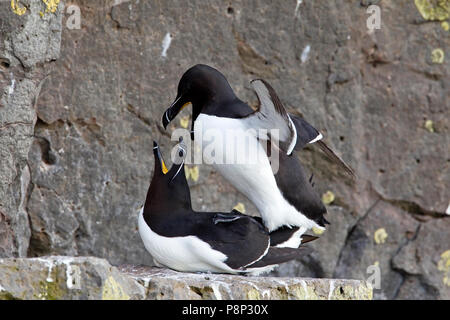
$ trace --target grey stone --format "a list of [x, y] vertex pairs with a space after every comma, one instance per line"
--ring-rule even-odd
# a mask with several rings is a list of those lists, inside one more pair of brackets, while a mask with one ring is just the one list
[[274, 300], [285, 299], [297, 300], [314, 299], [365, 300], [372, 299], [372, 287], [363, 281], [347, 280], [292, 278], [251, 277], [230, 275], [181, 273], [166, 269], [135, 266], [129, 265], [118, 268], [111, 266], [106, 260], [92, 257], [49, 256], [51, 257], [0, 259], [0, 299], [21, 299], [64, 300], [68, 299], [87, 300], [170, 299], [199, 299], [206, 300], [237, 299], [241, 300], [270, 299]]
[[398, 294], [398, 299], [442, 299], [446, 300], [450, 299], [450, 234], [448, 231], [450, 227], [450, 218], [442, 218], [429, 221], [422, 224], [413, 240], [403, 247], [393, 259], [393, 266], [405, 275], [405, 282]]
[[379, 200], [364, 217], [356, 223], [355, 227], [350, 231], [344, 247], [341, 251], [338, 262], [333, 275], [334, 278], [345, 278], [362, 279], [367, 280], [373, 273], [374, 268], [379, 268], [380, 272], [380, 287], [374, 287], [374, 297], [382, 299], [392, 299], [396, 297], [397, 291], [401, 285], [403, 280], [402, 275], [391, 267], [392, 259], [397, 253], [414, 235], [418, 227], [419, 223], [404, 212], [389, 204]]
[[100, 300], [117, 300], [140, 299], [145, 298], [145, 289], [130, 277], [124, 275], [109, 264], [106, 260], [93, 257], [49, 256], [51, 257], [0, 259], [0, 299], [51, 300]]
[[29, 151], [34, 139], [34, 125], [36, 121], [35, 105], [43, 80], [48, 73], [49, 67], [47, 63], [59, 57], [61, 24], [62, 14], [59, 9], [53, 13], [42, 16], [38, 13], [43, 9], [44, 3], [37, 0], [21, 1], [20, 7], [26, 8], [26, 12], [20, 16], [11, 11], [11, 1], [2, 1], [0, 5], [0, 131], [0, 233], [3, 237], [0, 241], [0, 256], [26, 256], [31, 233], [27, 211], [27, 206], [31, 176], [29, 168], [27, 164]]

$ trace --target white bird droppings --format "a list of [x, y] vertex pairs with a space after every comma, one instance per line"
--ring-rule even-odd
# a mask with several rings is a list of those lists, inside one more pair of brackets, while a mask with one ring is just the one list
[[305, 299], [308, 299], [309, 294], [308, 293], [308, 289], [305, 281], [304, 280], [300, 280], [302, 281], [300, 282], [305, 293]]
[[330, 287], [328, 296], [328, 300], [331, 300], [332, 295], [334, 291], [335, 286], [334, 285], [334, 281], [332, 281], [334, 280], [330, 281]]
[[301, 61], [302, 63], [306, 62], [307, 58], [308, 59], [311, 48], [312, 47], [308, 44], [304, 49], [301, 55]]
[[58, 265], [59, 264], [64, 264], [66, 267], [66, 284], [68, 289], [79, 289], [80, 287], [81, 277], [80, 270], [78, 266], [73, 266], [70, 264], [74, 261], [73, 260], [72, 258], [65, 258], [57, 260]]
[[299, 9], [300, 6], [303, 0], [297, 0], [297, 3], [295, 9], [294, 16], [296, 17], [298, 13]]
[[161, 57], [165, 58], [167, 55], [167, 51], [171, 45], [172, 37], [170, 33], [167, 33], [164, 38], [162, 44], [162, 50]]
[[11, 79], [12, 79], [11, 82], [10, 86], [8, 88], [8, 97], [14, 93], [16, 80], [14, 78], [12, 73], [10, 73]]
[[46, 280], [48, 282], [53, 282], [53, 280], [51, 276], [51, 274], [53, 266], [53, 262], [50, 260], [40, 258], [36, 258], [36, 260], [44, 263], [48, 268], [48, 272]]
[[116, 6], [121, 4], [122, 3], [128, 2], [131, 0], [115, 0], [113, 4], [113, 6]]
[[222, 300], [222, 296], [219, 289], [219, 284], [217, 283], [213, 283], [212, 282], [211, 287], [215, 296], [217, 300]]

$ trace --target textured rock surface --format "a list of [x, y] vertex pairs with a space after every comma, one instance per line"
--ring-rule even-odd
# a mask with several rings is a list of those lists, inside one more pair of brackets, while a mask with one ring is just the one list
[[145, 289], [130, 277], [124, 275], [103, 259], [92, 257], [50, 256], [52, 257], [5, 259], [0, 259], [0, 299], [35, 299], [50, 300], [73, 299], [116, 299], [142, 299], [145, 295]]
[[119, 269], [137, 281], [147, 289], [146, 299], [217, 299], [256, 300], [265, 299], [278, 300], [282, 299], [297, 300], [372, 300], [372, 286], [364, 281], [354, 280], [348, 280], [272, 277], [251, 277], [230, 275], [208, 274], [197, 274], [181, 273], [166, 269], [129, 266], [124, 266]]
[[30, 233], [29, 218], [27, 212], [27, 202], [29, 197], [30, 175], [30, 170], [27, 163], [29, 150], [34, 140], [34, 126], [37, 120], [35, 106], [44, 80], [49, 74], [51, 62], [59, 57], [62, 23], [62, 14], [61, 9], [41, 17], [38, 13], [46, 7], [41, 1], [21, 1], [21, 6], [27, 6], [25, 14], [19, 16], [12, 12], [10, 1], [0, 1], [0, 256], [27, 256]]
[[[450, 202], [449, 61], [448, 1], [343, 1], [208, 1], [185, 1], [173, 3], [131, 0], [127, 1], [71, 1], [81, 9], [81, 29], [67, 28], [71, 15], [60, 5], [55, 13], [38, 14], [46, 8], [42, 1], [24, 1], [28, 11], [21, 16], [12, 13], [9, 2], [1, 2], [0, 145], [0, 256], [93, 255], [105, 258], [115, 264], [152, 264], [151, 258], [144, 250], [136, 229], [137, 210], [144, 200], [152, 171], [151, 140], [159, 140], [167, 159], [169, 154], [171, 130], [181, 127], [180, 117], [165, 132], [159, 123], [162, 113], [175, 96], [179, 76], [195, 63], [207, 63], [223, 71], [239, 97], [252, 104], [257, 102], [248, 82], [257, 76], [267, 79], [277, 91], [288, 109], [301, 114], [325, 134], [325, 139], [357, 171], [358, 179], [353, 184], [313, 146], [298, 155], [314, 174], [318, 193], [332, 191], [336, 197], [329, 207], [329, 229], [312, 245], [317, 251], [310, 257], [283, 265], [272, 274], [280, 276], [334, 277], [368, 279], [368, 266], [379, 266], [381, 274], [381, 287], [374, 290], [374, 298], [448, 298], [450, 281], [446, 282], [441, 260], [450, 243], [449, 218], [445, 213]], [[249, 214], [256, 214], [255, 208], [208, 166], [191, 166], [190, 182], [195, 210], [229, 210], [240, 202]], [[371, 31], [366, 28], [367, 6], [374, 2], [381, 7], [381, 29]], [[436, 52], [444, 52], [444, 59], [436, 59]], [[168, 33], [171, 41], [162, 45]], [[180, 116], [191, 113], [188, 107]]]
[[0, 299], [180, 299], [207, 300], [238, 299], [242, 300], [277, 299], [287, 299], [294, 300], [317, 299], [363, 300], [372, 299], [372, 288], [365, 281], [295, 278], [257, 277], [249, 277], [229, 275], [181, 273], [165, 269], [133, 266], [112, 267], [106, 260], [92, 257], [79, 257], [52, 256], [36, 258], [0, 259]]

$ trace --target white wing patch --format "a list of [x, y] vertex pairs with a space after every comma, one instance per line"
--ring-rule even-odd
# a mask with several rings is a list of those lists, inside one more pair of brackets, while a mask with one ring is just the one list
[[293, 136], [288, 149], [287, 152], [288, 155], [290, 155], [294, 149], [295, 146], [297, 141], [297, 132], [296, 128], [289, 115], [288, 114], [289, 124], [290, 126], [293, 131]]
[[281, 248], [285, 247], [298, 249], [301, 244], [302, 240], [302, 236], [306, 231], [307, 229], [304, 227], [300, 227], [298, 231], [297, 231], [286, 241], [275, 246]]
[[320, 132], [319, 135], [314, 138], [314, 139], [307, 143], [311, 144], [316, 142], [322, 139], [323, 137], [323, 136]]

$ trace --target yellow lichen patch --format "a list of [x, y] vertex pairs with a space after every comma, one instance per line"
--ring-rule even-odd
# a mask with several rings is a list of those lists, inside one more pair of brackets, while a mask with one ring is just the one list
[[425, 20], [436, 21], [443, 21], [449, 19], [450, 4], [450, 0], [414, 0], [415, 4], [418, 10], [422, 16]]
[[310, 286], [305, 284], [304, 286], [302, 285], [294, 285], [290, 287], [290, 294], [297, 300], [319, 300], [319, 298], [314, 290], [314, 288]]
[[105, 281], [102, 292], [102, 300], [129, 300], [130, 298], [119, 283], [111, 276]]
[[46, 11], [45, 9], [46, 14], [48, 12], [55, 13], [57, 9], [58, 5], [60, 1], [61, 0], [42, 0], [45, 3], [46, 7]]
[[20, 16], [24, 14], [27, 10], [27, 8], [20, 5], [20, 0], [11, 0], [11, 5], [12, 11], [16, 14]]
[[245, 205], [243, 203], [239, 202], [238, 203], [235, 207], [232, 208], [242, 213], [245, 213], [246, 209], [245, 211]]
[[441, 254], [441, 258], [439, 261], [437, 266], [439, 271], [442, 271], [444, 274], [443, 279], [443, 283], [448, 286], [450, 286], [450, 250], [447, 250]]
[[432, 120], [426, 120], [425, 123], [425, 128], [430, 132], [434, 132], [434, 126], [433, 126], [434, 124]]
[[189, 124], [189, 121], [190, 117], [188, 116], [187, 116], [180, 117], [180, 121], [179, 119], [180, 124], [183, 128], [187, 128]]
[[446, 31], [449, 31], [450, 27], [448, 22], [446, 21], [445, 21], [441, 23], [441, 27]]
[[326, 191], [322, 196], [322, 200], [325, 205], [329, 205], [330, 204], [335, 200], [335, 196], [333, 192], [331, 191]]
[[186, 179], [190, 179], [189, 178], [195, 182], [198, 180], [199, 176], [199, 170], [198, 166], [193, 166], [195, 167], [190, 168], [186, 166], [185, 167], [185, 171]]
[[445, 55], [443, 50], [439, 48], [432, 50], [431, 56], [432, 62], [436, 64], [441, 64], [445, 61], [444, 60]]
[[255, 289], [250, 289], [247, 293], [247, 298], [250, 300], [261, 300], [259, 291]]
[[379, 229], [375, 231], [374, 236], [374, 240], [376, 244], [381, 244], [385, 243], [386, 239], [387, 239], [388, 235], [385, 229], [383, 228], [379, 228]]
[[60, 300], [66, 293], [60, 286], [58, 279], [57, 280], [56, 278], [54, 282], [42, 281], [39, 282], [39, 293], [34, 296], [38, 299], [43, 300]]
[[318, 227], [313, 227], [312, 230], [314, 234], [319, 235], [323, 234], [325, 230], [326, 229], [316, 228]]

